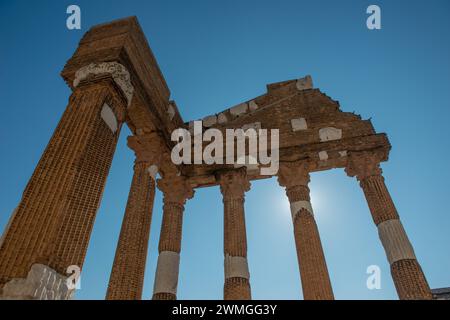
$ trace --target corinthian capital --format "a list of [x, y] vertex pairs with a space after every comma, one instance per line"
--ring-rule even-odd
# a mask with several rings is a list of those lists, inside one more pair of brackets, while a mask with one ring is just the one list
[[168, 150], [161, 135], [157, 132], [152, 132], [141, 135], [133, 136], [129, 136], [127, 140], [127, 144], [129, 148], [133, 150], [136, 156], [136, 161], [141, 162], [147, 162], [154, 165], [161, 166], [163, 162], [167, 160]]
[[220, 187], [221, 192], [223, 195], [224, 199], [234, 199], [243, 198], [246, 191], [250, 190], [250, 183], [247, 177], [246, 171], [245, 167], [237, 169], [219, 173], [218, 176]]
[[187, 199], [191, 199], [194, 195], [194, 191], [192, 187], [189, 183], [184, 177], [180, 176], [170, 176], [172, 177], [167, 177], [158, 180], [157, 185], [160, 190], [164, 193], [164, 203], [176, 203], [180, 205], [184, 205]]
[[293, 162], [284, 162], [280, 163], [278, 174], [278, 181], [281, 186], [288, 188], [301, 185], [303, 186], [307, 186], [310, 180], [310, 176], [309, 173], [311, 169], [311, 163], [307, 160], [301, 160]]
[[383, 159], [383, 155], [379, 152], [375, 151], [362, 151], [360, 152], [351, 152], [348, 156], [348, 162], [347, 166], [345, 170], [348, 176], [352, 177], [356, 176], [359, 182], [368, 177], [373, 176], [381, 175], [382, 171], [380, 167], [380, 163]]
[[121, 90], [126, 98], [129, 106], [131, 102], [134, 90], [134, 88], [132, 85], [129, 72], [122, 64], [115, 62], [105, 62], [101, 63], [92, 63], [79, 69], [75, 74], [75, 77], [73, 82], [73, 86], [77, 87], [81, 81], [85, 80], [90, 77], [93, 76], [109, 75], [114, 81]]

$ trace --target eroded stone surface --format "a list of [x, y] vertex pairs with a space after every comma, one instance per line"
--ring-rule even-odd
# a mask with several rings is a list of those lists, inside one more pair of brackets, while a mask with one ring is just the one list
[[162, 251], [159, 255], [158, 259], [156, 275], [155, 276], [154, 289], [153, 294], [161, 293], [171, 293], [176, 295], [177, 291], [178, 279], [180, 256], [177, 252], [167, 251]]
[[247, 112], [248, 111], [248, 107], [247, 103], [242, 103], [238, 105], [229, 109], [229, 112], [234, 116], [238, 116], [243, 114]]
[[304, 130], [308, 129], [306, 119], [304, 118], [293, 118], [295, 119], [291, 119], [291, 123], [292, 129], [294, 132]]
[[295, 219], [302, 209], [304, 209], [308, 211], [309, 213], [313, 215], [313, 210], [310, 201], [299, 200], [301, 201], [296, 201], [291, 203], [290, 205], [292, 220], [295, 221]]
[[119, 63], [115, 62], [105, 62], [101, 63], [92, 63], [79, 69], [75, 74], [75, 78], [73, 82], [73, 86], [76, 87], [78, 86], [80, 82], [93, 75], [109, 74], [120, 88], [126, 97], [129, 105], [130, 105], [134, 90], [134, 88], [131, 82], [130, 75], [128, 71], [124, 66]]
[[102, 108], [101, 112], [101, 116], [102, 118], [114, 134], [117, 131], [118, 127], [118, 122], [116, 117], [114, 113], [110, 107], [105, 103]]
[[416, 259], [414, 251], [408, 238], [401, 223], [399, 219], [393, 219], [382, 222], [378, 226], [378, 231], [380, 239], [385, 249], [388, 260], [390, 264], [400, 260], [409, 259]]
[[250, 111], [254, 111], [258, 109], [258, 107], [257, 103], [253, 100], [249, 102], [249, 109]]
[[342, 138], [342, 130], [337, 128], [331, 127], [327, 127], [325, 128], [321, 128], [319, 131], [319, 135], [321, 143], [322, 142], [329, 141], [338, 140]]
[[171, 120], [174, 118], [176, 112], [174, 106], [171, 104], [169, 104], [167, 111], [167, 113], [169, 117], [170, 121]]
[[14, 279], [5, 284], [2, 291], [1, 299], [10, 300], [64, 300], [71, 299], [74, 292], [74, 288], [69, 288], [68, 283], [68, 277], [59, 274], [54, 270], [47, 266], [40, 264], [34, 264], [25, 279]]
[[329, 157], [327, 151], [320, 151], [318, 155], [319, 155], [319, 159], [323, 161], [329, 160], [328, 159]]
[[148, 168], [148, 172], [153, 179], [154, 180], [156, 180], [156, 175], [158, 174], [159, 170], [159, 169], [157, 165], [152, 165]]
[[224, 264], [225, 279], [236, 277], [248, 279], [250, 279], [250, 275], [248, 265], [247, 258], [238, 256], [232, 256], [227, 254], [225, 255]]
[[210, 127], [217, 123], [217, 117], [214, 115], [206, 117], [201, 121], [203, 122], [203, 126], [208, 127]]
[[219, 124], [223, 124], [227, 122], [228, 120], [225, 114], [224, 113], [220, 113], [218, 116], [217, 120]]
[[313, 84], [311, 76], [308, 75], [303, 78], [298, 79], [296, 83], [296, 86], [298, 90], [302, 90], [311, 89], [313, 88]]

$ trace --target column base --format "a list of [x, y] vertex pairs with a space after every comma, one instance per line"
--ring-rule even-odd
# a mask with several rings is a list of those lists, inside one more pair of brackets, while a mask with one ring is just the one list
[[224, 300], [251, 300], [251, 292], [250, 283], [248, 279], [239, 277], [234, 277], [225, 279], [224, 290]]
[[418, 262], [414, 259], [405, 259], [391, 263], [391, 272], [400, 300], [432, 300], [432, 295], [428, 283]]
[[4, 285], [0, 293], [0, 300], [67, 300], [72, 298], [75, 289], [68, 289], [67, 282], [68, 277], [61, 275], [51, 268], [41, 264], [34, 264], [31, 268], [26, 278], [12, 279]]
[[154, 294], [153, 295], [152, 300], [176, 300], [177, 298], [175, 294], [169, 293], [156, 293]]

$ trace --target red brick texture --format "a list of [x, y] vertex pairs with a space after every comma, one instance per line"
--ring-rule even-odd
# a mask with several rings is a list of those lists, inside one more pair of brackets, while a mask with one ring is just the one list
[[367, 200], [368, 205], [374, 221], [375, 225], [377, 225], [382, 222], [393, 219], [399, 219], [397, 211], [389, 193], [384, 182], [384, 178], [380, 175], [376, 175], [374, 176], [369, 176], [360, 181], [360, 184]]
[[148, 171], [149, 163], [137, 161], [134, 167], [134, 173], [122, 226], [109, 282], [106, 298], [108, 300], [140, 300], [142, 296], [146, 260], [155, 191], [155, 183]]
[[152, 300], [176, 300], [177, 298], [175, 294], [169, 293], [156, 293], [152, 295]]
[[251, 289], [250, 284], [248, 279], [240, 277], [233, 277], [225, 280], [224, 289], [224, 300], [251, 300]]
[[184, 205], [179, 203], [164, 201], [163, 210], [164, 211], [160, 236], [159, 247], [159, 252], [166, 251], [170, 251], [180, 253], [181, 249], [182, 231]]
[[[13, 278], [24, 278], [34, 263], [42, 263], [47, 265], [64, 275], [68, 266], [76, 265], [82, 268], [95, 216], [98, 208], [115, 149], [120, 130], [120, 124], [124, 117], [126, 102], [116, 94], [109, 80], [79, 86], [71, 96], [67, 107], [24, 192], [16, 214], [0, 248], [0, 286]], [[119, 122], [119, 129], [114, 134], [100, 116], [101, 110], [105, 102], [112, 108]]]
[[[317, 225], [312, 213], [305, 209], [301, 209], [295, 217], [293, 222], [294, 226], [294, 233], [302, 285], [303, 293], [304, 300], [333, 300], [334, 296], [323, 250]], [[290, 202], [305, 201], [310, 201], [309, 188], [303, 185], [299, 185], [293, 187], [287, 188], [287, 194]]]
[[416, 259], [405, 259], [394, 262], [391, 266], [391, 272], [398, 295], [403, 300], [420, 300], [424, 299], [428, 300], [433, 298], [427, 281], [421, 268], [421, 267]]

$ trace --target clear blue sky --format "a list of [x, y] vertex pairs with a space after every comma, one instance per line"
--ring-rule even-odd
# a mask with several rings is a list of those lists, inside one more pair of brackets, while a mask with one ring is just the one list
[[[102, 1], [0, 1], [0, 116], [3, 122], [0, 128], [0, 229], [4, 227], [66, 106], [70, 92], [58, 74], [84, 34], [92, 25], [131, 15], [137, 15], [184, 119], [193, 120], [224, 109], [264, 93], [266, 84], [300, 77], [311, 73], [316, 87], [340, 102], [343, 111], [355, 111], [364, 118], [371, 118], [378, 132], [387, 132], [393, 146], [389, 162], [382, 165], [386, 181], [417, 255], [432, 288], [450, 286], [450, 214], [448, 205], [450, 173], [449, 159], [450, 73], [450, 1]], [[312, 199], [336, 299], [391, 299], [397, 297], [390, 277], [388, 264], [360, 187], [340, 169], [311, 175]], [[253, 298], [298, 299], [302, 297], [288, 202], [283, 190], [272, 179], [253, 183], [245, 204], [247, 224], [248, 252]], [[223, 287], [223, 217], [222, 200], [218, 188], [198, 189], [194, 199], [186, 203], [178, 294], [180, 299], [221, 299]], [[132, 175], [133, 154], [126, 146], [126, 138], [130, 132], [126, 127], [122, 132], [92, 236], [82, 276], [82, 288], [76, 296], [82, 299], [104, 299]], [[144, 298], [151, 297], [157, 258], [157, 249], [162, 211], [161, 195], [158, 191], [154, 207], [144, 292]], [[366, 27], [366, 7], [377, 3], [382, 9], [382, 31], [369, 31]], [[69, 31], [65, 25], [68, 4], [78, 4], [82, 11], [82, 31]], [[382, 290], [366, 289], [366, 267], [375, 264], [382, 268]]]

